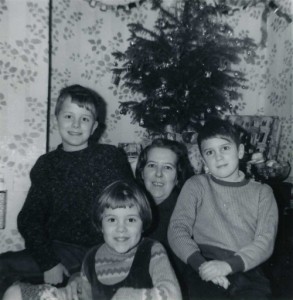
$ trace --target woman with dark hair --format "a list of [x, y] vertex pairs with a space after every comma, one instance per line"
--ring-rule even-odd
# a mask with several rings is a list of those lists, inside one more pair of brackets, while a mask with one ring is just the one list
[[148, 161], [148, 156], [149, 152], [155, 148], [161, 148], [159, 149], [169, 150], [175, 154], [176, 158], [176, 169], [177, 179], [176, 186], [179, 190], [188, 178], [194, 174], [194, 172], [188, 157], [188, 153], [187, 149], [185, 145], [177, 141], [160, 138], [156, 138], [158, 139], [153, 140], [151, 144], [145, 147], [139, 156], [136, 168], [135, 175], [138, 182], [144, 186], [144, 180], [143, 175], [144, 169]]
[[[188, 157], [188, 153], [184, 144], [176, 141], [164, 139], [156, 139], [149, 145], [143, 149], [138, 159], [135, 175], [139, 184], [144, 187], [149, 197], [153, 212], [153, 223], [146, 235], [162, 243], [167, 250], [169, 257], [174, 268], [179, 281], [182, 287], [184, 283], [182, 276], [184, 265], [172, 252], [167, 239], [167, 233], [169, 222], [177, 200], [178, 195], [185, 181], [194, 174]], [[186, 289], [183, 286], [182, 291]]]

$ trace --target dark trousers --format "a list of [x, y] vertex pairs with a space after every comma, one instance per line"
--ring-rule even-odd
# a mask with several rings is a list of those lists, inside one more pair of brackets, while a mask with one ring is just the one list
[[[16, 281], [20, 281], [29, 282], [33, 284], [39, 284], [43, 283], [43, 273], [31, 255], [29, 251], [25, 249], [25, 250], [13, 252], [11, 251], [4, 253], [0, 254], [0, 298], [1, 300], [5, 291], [12, 283]], [[53, 248], [56, 254], [59, 258], [62, 264], [66, 267], [70, 274], [80, 271], [81, 265], [84, 257], [89, 248], [57, 241], [53, 241]], [[57, 286], [64, 286], [67, 282], [68, 278], [65, 278], [64, 282]]]
[[189, 297], [187, 297], [191, 300], [201, 300], [210, 299], [221, 300], [226, 299], [249, 300], [260, 300], [269, 299], [271, 295], [271, 292], [269, 280], [266, 278], [260, 267], [255, 268], [246, 272], [236, 273], [237, 274], [228, 275], [227, 277], [230, 282], [230, 285], [227, 290], [221, 287], [210, 282], [206, 282], [202, 280], [198, 274], [190, 267], [188, 267], [187, 274], [188, 279], [187, 286], [188, 284]]

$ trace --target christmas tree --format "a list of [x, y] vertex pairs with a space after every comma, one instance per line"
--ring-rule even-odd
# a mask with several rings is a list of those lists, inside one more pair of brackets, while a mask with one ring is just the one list
[[241, 95], [241, 89], [245, 87], [245, 74], [239, 71], [235, 71], [235, 67], [241, 60], [242, 55], [253, 55], [255, 48], [253, 40], [247, 37], [243, 38], [234, 37], [233, 28], [223, 21], [234, 10], [225, 4], [211, 5], [201, 0], [189, 0], [181, 1], [173, 10], [167, 10], [161, 5], [161, 1], [157, 0], [153, 3], [153, 9], [158, 9], [159, 13], [153, 29], [147, 29], [140, 23], [132, 23], [128, 25], [131, 34], [129, 39], [130, 44], [126, 51], [113, 53], [117, 65], [113, 70], [114, 74], [134, 93], [140, 93], [144, 98], [139, 101], [126, 101], [120, 103], [120, 110], [122, 114], [131, 113], [133, 120], [149, 130], [158, 132], [162, 132], [167, 125], [175, 127], [178, 132], [190, 127], [196, 129], [200, 122], [210, 116], [219, 116], [226, 112], [237, 113], [231, 102], [238, 99]]

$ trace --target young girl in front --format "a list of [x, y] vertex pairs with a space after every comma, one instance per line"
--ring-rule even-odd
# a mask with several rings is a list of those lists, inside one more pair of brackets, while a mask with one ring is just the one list
[[151, 211], [148, 200], [145, 195], [136, 184], [121, 181], [117, 181], [106, 188], [95, 204], [93, 221], [96, 227], [102, 231], [105, 243], [96, 247], [89, 251], [84, 260], [81, 273], [82, 291], [82, 298], [87, 299], [174, 299], [181, 299], [181, 294], [179, 286], [168, 258], [165, 250], [160, 243], [150, 239], [142, 238], [142, 233], [148, 229], [152, 219]]
[[145, 195], [134, 182], [116, 181], [107, 187], [97, 199], [93, 209], [93, 222], [98, 231], [102, 232], [105, 242], [90, 249], [83, 261], [81, 272], [66, 288], [58, 289], [51, 286], [44, 290], [41, 300], [64, 299], [82, 299], [86, 300], [95, 299], [101, 300], [150, 299], [171, 299], [178, 300], [182, 299], [180, 288], [176, 277], [164, 248], [158, 241], [142, 237], [142, 233], [148, 229], [152, 220], [151, 208]]

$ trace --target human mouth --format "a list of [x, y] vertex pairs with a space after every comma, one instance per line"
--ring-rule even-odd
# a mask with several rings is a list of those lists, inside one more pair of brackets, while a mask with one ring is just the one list
[[223, 168], [227, 166], [227, 164], [222, 164], [224, 165], [218, 165], [217, 167], [218, 169]]
[[118, 242], [124, 242], [128, 240], [130, 238], [126, 237], [115, 237], [114, 239]]
[[153, 182], [151, 183], [155, 186], [162, 187], [164, 184], [161, 182]]
[[74, 136], [78, 136], [82, 134], [79, 132], [69, 131], [68, 134]]

